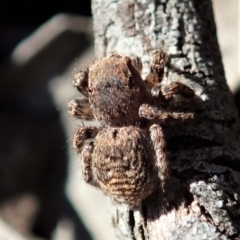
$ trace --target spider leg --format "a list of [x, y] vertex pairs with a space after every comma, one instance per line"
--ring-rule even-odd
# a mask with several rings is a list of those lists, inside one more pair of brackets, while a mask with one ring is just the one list
[[166, 179], [168, 179], [169, 172], [169, 168], [167, 152], [166, 147], [167, 146], [164, 134], [161, 126], [157, 124], [153, 124], [150, 128], [149, 130], [150, 132], [150, 136], [153, 146], [155, 153], [156, 167], [157, 165], [158, 171], [158, 175], [164, 190]]
[[85, 127], [80, 127], [76, 133], [74, 134], [73, 145], [74, 148], [80, 155], [82, 166], [82, 171], [84, 180], [88, 183], [94, 186], [99, 187], [96, 180], [93, 175], [92, 170], [92, 155], [94, 147], [94, 141], [93, 139], [95, 138], [99, 131], [99, 129], [92, 127], [87, 128]]
[[97, 181], [94, 177], [92, 170], [92, 155], [94, 147], [94, 142], [88, 142], [84, 147], [81, 153], [81, 157], [82, 171], [83, 177], [85, 181], [86, 182], [96, 187], [100, 187]]
[[73, 146], [76, 151], [76, 152], [80, 153], [82, 151], [83, 147], [84, 146], [86, 142], [91, 142], [92, 139], [94, 139], [100, 130], [101, 129], [99, 129], [95, 127], [80, 127], [74, 135], [73, 140]]
[[167, 54], [162, 50], [156, 50], [152, 52], [152, 58], [150, 62], [150, 72], [148, 75], [145, 80], [146, 84], [149, 89], [153, 89], [151, 88], [156, 85], [160, 85], [161, 81], [162, 81], [164, 72], [164, 68], [168, 60]]
[[189, 121], [191, 122], [197, 119], [194, 113], [188, 112], [174, 112], [162, 110], [147, 104], [142, 104], [139, 109], [139, 116], [150, 120], [156, 119], [160, 120], [161, 124], [166, 124], [171, 125], [175, 123], [179, 123]]
[[90, 96], [89, 95], [88, 80], [89, 69], [88, 68], [86, 69], [81, 70], [74, 75], [73, 84], [74, 87], [81, 93], [86, 97]]
[[88, 142], [84, 147], [81, 153], [82, 172], [83, 174], [84, 180], [88, 183], [89, 183], [93, 180], [92, 167], [92, 157], [93, 147], [93, 142]]
[[88, 99], [86, 98], [78, 98], [71, 100], [68, 105], [68, 112], [70, 116], [80, 119], [89, 120], [93, 120], [95, 119], [92, 111], [90, 107], [90, 104]]
[[[174, 97], [172, 96], [178, 94], [183, 96], [187, 98], [193, 97], [194, 95], [194, 91], [189, 87], [182, 83], [178, 81], [176, 82], [171, 82], [169, 85], [163, 86], [162, 85], [160, 90], [162, 95], [165, 99], [166, 100], [168, 100]], [[157, 90], [152, 90], [152, 92], [155, 91]]]

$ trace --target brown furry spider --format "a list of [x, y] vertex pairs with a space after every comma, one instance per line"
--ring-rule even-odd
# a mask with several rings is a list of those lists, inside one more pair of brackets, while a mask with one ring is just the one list
[[100, 188], [115, 201], [128, 204], [131, 208], [138, 207], [145, 198], [150, 195], [157, 186], [159, 179], [164, 189], [164, 183], [168, 176], [168, 160], [166, 146], [166, 141], [162, 128], [165, 126], [194, 119], [194, 113], [175, 112], [171, 110], [170, 103], [174, 95], [178, 94], [184, 97], [192, 97], [194, 94], [193, 90], [179, 82], [173, 82], [166, 86], [162, 86], [161, 82], [164, 74], [164, 68], [168, 61], [166, 54], [160, 50], [155, 50], [152, 55], [152, 59], [150, 65], [150, 72], [145, 81], [141, 77], [142, 64], [140, 58], [136, 57], [132, 58], [115, 54], [105, 58], [101, 58], [97, 60], [87, 69], [79, 72], [75, 75], [73, 84], [76, 89], [86, 97], [70, 101], [68, 106], [69, 114], [80, 119], [91, 120], [96, 119], [101, 123], [101, 128], [89, 127], [80, 127], [74, 136], [73, 145], [76, 151], [81, 154], [81, 158], [84, 178], [86, 182], [91, 184]]

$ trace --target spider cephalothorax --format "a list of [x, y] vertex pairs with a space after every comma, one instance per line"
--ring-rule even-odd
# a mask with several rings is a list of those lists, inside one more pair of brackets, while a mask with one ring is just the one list
[[167, 103], [172, 99], [174, 94], [179, 94], [185, 97], [190, 97], [194, 95], [193, 91], [185, 85], [179, 82], [173, 82], [166, 86], [162, 86], [161, 82], [164, 74], [164, 68], [168, 60], [166, 54], [160, 50], [155, 50], [152, 55], [152, 60], [150, 64], [150, 72], [145, 81], [141, 77], [142, 64], [140, 58], [136, 57], [132, 58], [114, 54], [108, 57], [98, 59], [87, 69], [79, 72], [75, 76], [73, 85], [87, 98], [75, 99], [70, 102], [68, 107], [70, 115], [82, 119], [88, 120], [97, 119], [101, 125], [100, 129], [93, 127], [80, 127], [74, 136], [73, 145], [77, 152], [81, 153], [81, 158], [83, 170], [83, 174], [85, 181], [100, 188], [113, 199], [118, 202], [127, 204], [131, 207], [137, 207], [157, 186], [160, 179], [163, 189], [169, 170], [166, 139], [164, 135], [163, 126], [194, 119], [194, 114], [190, 113], [171, 111]]
[[128, 57], [122, 57], [119, 55], [115, 54], [107, 58], [98, 59], [89, 69], [89, 99], [95, 118], [102, 124], [106, 126], [114, 126], [133, 125], [140, 120], [138, 113], [139, 106], [144, 102], [149, 102], [150, 98], [149, 93], [145, 87], [139, 72], [135, 67], [135, 61], [133, 61]]

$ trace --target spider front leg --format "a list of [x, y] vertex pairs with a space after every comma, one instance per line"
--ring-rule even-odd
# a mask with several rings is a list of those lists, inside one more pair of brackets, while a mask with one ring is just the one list
[[155, 86], [157, 86], [158, 89], [162, 81], [164, 73], [164, 68], [169, 60], [166, 53], [162, 50], [156, 50], [152, 52], [152, 58], [150, 62], [150, 72], [145, 80], [145, 82], [148, 88], [151, 89]]
[[89, 94], [88, 80], [89, 74], [89, 70], [88, 68], [86, 69], [81, 70], [74, 75], [73, 82], [73, 86], [81, 93], [86, 97], [88, 98]]
[[150, 72], [145, 81], [148, 89], [150, 89], [153, 97], [157, 97], [160, 95], [166, 100], [172, 99], [173, 95], [178, 94], [182, 95], [186, 97], [192, 97], [194, 94], [193, 90], [184, 84], [180, 82], [173, 82], [168, 85], [164, 86], [161, 85], [162, 80], [164, 75], [164, 67], [168, 65], [170, 62], [169, 58], [166, 53], [162, 50], [154, 50], [152, 54], [152, 58], [150, 64]]
[[89, 69], [85, 69], [80, 71], [74, 75], [73, 86], [81, 93], [86, 97], [84, 98], [77, 98], [70, 101], [68, 105], [68, 111], [70, 115], [79, 119], [89, 120], [93, 120], [95, 119], [91, 108], [90, 107], [89, 98], [88, 100], [89, 95], [88, 80], [89, 73]]
[[[160, 88], [161, 93], [165, 100], [168, 100], [174, 97], [172, 96], [178, 94], [183, 96], [187, 98], [193, 97], [194, 95], [194, 91], [189, 87], [182, 83], [177, 81], [178, 82], [171, 82], [170, 84], [163, 86], [161, 86], [161, 90]], [[157, 91], [153, 89], [152, 92], [153, 96], [155, 94], [154, 91]]]
[[183, 122], [185, 123], [188, 122], [192, 122], [197, 119], [196, 118], [195, 114], [190, 112], [177, 112], [165, 111], [156, 107], [146, 104], [142, 104], [139, 109], [139, 116], [146, 119], [151, 120], [155, 119], [160, 120], [161, 124], [171, 125], [175, 123], [175, 124]]

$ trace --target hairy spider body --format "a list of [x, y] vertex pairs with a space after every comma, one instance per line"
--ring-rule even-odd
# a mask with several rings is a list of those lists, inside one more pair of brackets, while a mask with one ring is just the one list
[[144, 102], [150, 102], [150, 95], [146, 88], [138, 71], [134, 66], [135, 62], [132, 63], [131, 59], [128, 57], [122, 57], [119, 55], [114, 54], [108, 58], [97, 59], [94, 64], [89, 69], [89, 100], [95, 117], [103, 126], [114, 126], [133, 125], [137, 122], [140, 122], [140, 118], [138, 115], [139, 106]]
[[132, 58], [114, 54], [109, 57], [99, 59], [87, 69], [75, 75], [73, 84], [89, 101], [81, 99], [76, 99], [70, 102], [68, 106], [70, 115], [82, 119], [90, 120], [94, 116], [101, 124], [101, 129], [82, 127], [74, 134], [73, 145], [76, 151], [81, 154], [81, 159], [84, 179], [88, 183], [98, 187], [115, 201], [126, 204], [132, 208], [138, 207], [144, 199], [152, 193], [155, 188], [161, 185], [164, 193], [169, 173], [169, 159], [166, 139], [164, 133], [164, 126], [195, 120], [195, 115], [190, 112], [172, 111], [169, 103], [175, 93], [188, 98], [194, 95], [193, 91], [188, 87], [180, 82], [173, 82], [166, 86], [162, 86], [161, 82], [164, 74], [164, 68], [168, 62], [168, 58], [162, 50], [157, 50], [152, 53], [152, 59], [150, 63], [150, 72], [145, 81], [141, 77], [142, 64], [140, 58], [136, 57]]
[[118, 202], [127, 204], [131, 207], [139, 206], [142, 200], [146, 198], [154, 189], [157, 177], [157, 172], [154, 166], [154, 158], [150, 149], [150, 141], [142, 129], [132, 126], [129, 127], [113, 128], [112, 127], [103, 129], [96, 137], [94, 143], [94, 149], [92, 153], [92, 168], [93, 174], [102, 190], [113, 199]]

